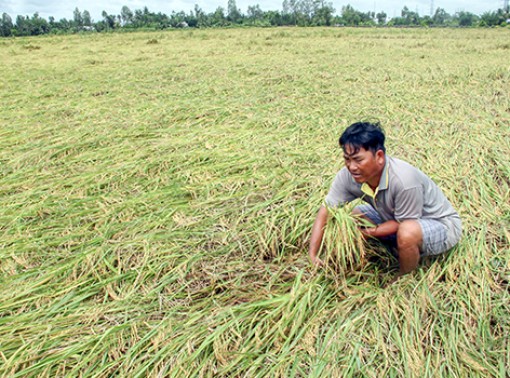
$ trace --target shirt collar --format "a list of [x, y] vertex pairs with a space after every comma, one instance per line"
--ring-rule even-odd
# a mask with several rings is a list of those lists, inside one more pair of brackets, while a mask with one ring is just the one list
[[385, 165], [382, 172], [380, 181], [378, 186], [375, 190], [375, 193], [370, 187], [367, 183], [363, 183], [361, 187], [362, 192], [369, 196], [373, 198], [382, 190], [386, 190], [388, 188], [389, 180], [389, 160], [387, 156], [385, 156]]

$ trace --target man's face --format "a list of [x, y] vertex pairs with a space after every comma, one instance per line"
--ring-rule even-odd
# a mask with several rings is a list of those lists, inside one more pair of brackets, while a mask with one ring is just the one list
[[384, 167], [385, 160], [384, 159], [384, 153], [382, 150], [378, 150], [375, 154], [368, 150], [366, 150], [362, 147], [357, 150], [351, 145], [344, 145], [344, 155], [345, 165], [356, 182], [361, 183], [367, 183], [373, 186], [377, 186]]

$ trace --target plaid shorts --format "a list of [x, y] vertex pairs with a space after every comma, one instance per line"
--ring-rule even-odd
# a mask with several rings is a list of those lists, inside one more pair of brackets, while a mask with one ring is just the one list
[[[421, 245], [420, 252], [421, 256], [426, 256], [437, 255], [445, 252], [452, 247], [448, 245], [447, 234], [447, 229], [445, 225], [438, 221], [430, 219], [419, 219], [415, 220], [420, 224], [422, 230], [423, 238], [422, 247]], [[360, 205], [355, 208], [358, 210], [374, 223], [379, 224], [383, 223], [384, 221], [376, 210], [371, 205]], [[393, 244], [396, 248], [396, 235], [392, 235], [385, 240], [382, 240]]]

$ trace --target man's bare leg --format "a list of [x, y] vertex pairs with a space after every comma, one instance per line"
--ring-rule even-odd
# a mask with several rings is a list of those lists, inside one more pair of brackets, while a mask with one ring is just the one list
[[397, 239], [399, 266], [399, 272], [393, 281], [406, 274], [411, 272], [417, 268], [420, 258], [420, 247], [423, 241], [423, 233], [420, 224], [414, 220], [407, 220], [402, 222], [399, 226], [397, 234]]

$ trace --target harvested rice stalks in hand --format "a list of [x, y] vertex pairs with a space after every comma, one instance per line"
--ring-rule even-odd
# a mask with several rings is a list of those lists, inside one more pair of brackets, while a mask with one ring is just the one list
[[347, 273], [361, 269], [366, 263], [366, 240], [359, 228], [367, 222], [365, 219], [358, 215], [353, 215], [348, 208], [343, 207], [341, 208], [328, 208], [329, 218], [324, 231], [323, 241], [319, 255], [324, 262], [326, 271], [335, 275], [343, 277]]

